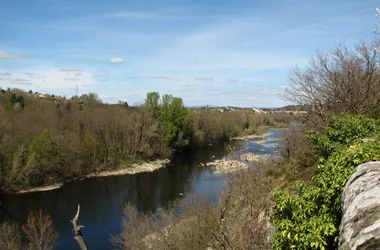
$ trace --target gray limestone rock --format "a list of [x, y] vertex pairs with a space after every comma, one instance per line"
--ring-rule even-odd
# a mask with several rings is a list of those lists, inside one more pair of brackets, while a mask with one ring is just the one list
[[346, 184], [342, 196], [342, 208], [343, 216], [340, 227], [339, 250], [354, 249], [359, 249], [363, 250], [376, 249], [380, 249], [380, 162], [368, 162], [358, 166], [355, 172], [350, 178]]

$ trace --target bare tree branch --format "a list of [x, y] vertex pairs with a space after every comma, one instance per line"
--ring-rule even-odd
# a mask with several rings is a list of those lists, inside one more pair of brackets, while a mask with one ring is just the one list
[[312, 58], [308, 67], [304, 69], [295, 68], [290, 78], [290, 85], [286, 90], [282, 98], [287, 101], [299, 105], [304, 105], [310, 108], [310, 116], [322, 118], [329, 114], [338, 114], [343, 112], [353, 114], [362, 114], [373, 107], [377, 107], [380, 94], [380, 73], [378, 64], [379, 54], [373, 49], [380, 46], [380, 41], [376, 40], [370, 43], [362, 42], [351, 49], [341, 44], [337, 45], [328, 53], [317, 52], [316, 56]]
[[73, 225], [73, 229], [75, 233], [76, 236], [74, 237], [78, 244], [81, 250], [87, 250], [87, 248], [84, 241], [81, 230], [81, 228], [85, 228], [84, 227], [83, 225], [77, 225], [77, 221], [79, 217], [80, 210], [80, 206], [78, 203], [78, 207], [77, 212], [75, 216], [71, 221]]

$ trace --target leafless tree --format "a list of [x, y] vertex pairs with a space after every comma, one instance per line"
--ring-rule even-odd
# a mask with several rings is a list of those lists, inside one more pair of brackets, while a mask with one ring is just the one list
[[58, 232], [55, 229], [50, 216], [42, 211], [38, 211], [40, 212], [32, 213], [28, 218], [26, 224], [22, 226], [22, 230], [28, 240], [27, 249], [34, 250], [52, 250], [56, 245], [56, 240], [58, 236]]
[[378, 53], [374, 48], [379, 47], [379, 40], [368, 43], [366, 41], [356, 45], [352, 48], [339, 44], [328, 53], [319, 52], [312, 58], [309, 66], [305, 69], [295, 68], [290, 77], [290, 84], [282, 98], [287, 101], [299, 105], [304, 105], [310, 107], [310, 112], [319, 117], [323, 117], [327, 114], [334, 114], [343, 112], [353, 114], [359, 114], [367, 112], [380, 105], [380, 75], [378, 63]]
[[19, 232], [20, 230], [19, 226], [17, 223], [5, 222], [0, 224], [0, 249], [19, 250], [22, 246], [21, 236]]

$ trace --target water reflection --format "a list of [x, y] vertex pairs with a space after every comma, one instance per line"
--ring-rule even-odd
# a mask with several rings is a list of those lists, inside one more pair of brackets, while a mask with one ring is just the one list
[[[65, 185], [60, 189], [44, 192], [18, 195], [5, 197], [3, 203], [4, 208], [1, 212], [1, 219], [24, 223], [29, 212], [41, 209], [46, 210], [52, 217], [54, 224], [59, 231], [59, 238], [60, 244], [58, 249], [77, 249], [70, 221], [76, 212], [77, 204], [81, 204], [81, 212], [79, 223], [85, 225], [83, 232], [88, 249], [112, 249], [109, 241], [110, 235], [114, 235], [120, 232], [120, 220], [124, 203], [131, 202], [141, 211], [150, 211], [155, 212], [157, 208], [166, 207], [172, 200], [186, 198], [186, 196], [179, 196], [179, 193], [198, 193], [210, 198], [211, 200], [216, 201], [219, 193], [223, 186], [220, 175], [211, 173], [210, 169], [201, 165], [214, 159], [220, 159], [229, 154], [226, 144], [211, 147], [191, 153], [179, 153], [171, 163], [164, 168], [151, 173], [143, 173], [135, 175], [117, 176], [95, 179], [90, 179]], [[265, 143], [260, 144], [249, 141], [230, 142], [235, 148], [235, 153], [240, 154], [245, 150], [260, 154], [267, 154], [273, 152], [282, 132], [278, 130], [274, 130], [272, 135], [266, 138]]]

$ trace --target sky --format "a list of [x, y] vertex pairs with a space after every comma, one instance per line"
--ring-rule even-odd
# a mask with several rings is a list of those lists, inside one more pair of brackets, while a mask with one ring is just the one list
[[95, 91], [106, 104], [127, 101], [130, 105], [143, 103], [147, 92], [155, 91], [183, 98], [185, 106], [213, 105], [247, 107], [280, 107], [288, 104], [279, 97], [289, 83], [288, 78], [294, 66], [306, 67], [312, 55], [318, 51], [327, 51], [340, 42], [351, 46], [355, 43], [376, 38], [372, 30], [380, 20], [374, 17], [379, 1], [369, 0], [201, 0], [8, 0], [0, 0], [0, 88], [17, 88], [72, 97], [78, 91], [79, 95]]

